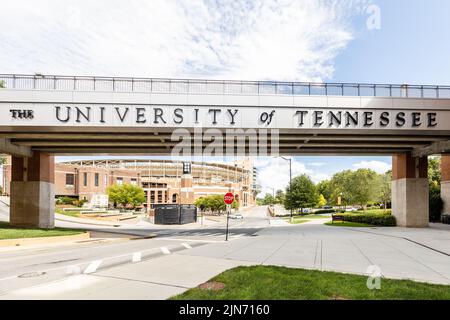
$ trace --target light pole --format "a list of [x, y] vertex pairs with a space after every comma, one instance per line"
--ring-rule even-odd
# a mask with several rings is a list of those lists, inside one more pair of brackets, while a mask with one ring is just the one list
[[[291, 188], [292, 178], [292, 159], [290, 158], [286, 158], [281, 156], [280, 158], [281, 158], [286, 161], [289, 161], [289, 188]], [[291, 207], [290, 212], [290, 220], [292, 223], [293, 219], [293, 211]]]

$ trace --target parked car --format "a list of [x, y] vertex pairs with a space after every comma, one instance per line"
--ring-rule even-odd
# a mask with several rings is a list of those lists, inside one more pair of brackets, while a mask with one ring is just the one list
[[326, 210], [333, 209], [333, 207], [331, 206], [325, 205], [327, 206], [323, 206], [322, 209]]
[[240, 220], [238, 219], [243, 219], [243, 218], [242, 214], [233, 214], [235, 215], [230, 215], [230, 219], [235, 219]]
[[300, 214], [308, 214], [312, 213], [312, 210], [308, 208], [302, 208], [304, 209], [299, 209], [298, 212]]
[[353, 207], [349, 207], [344, 211], [349, 212], [353, 212], [358, 211], [358, 209]]

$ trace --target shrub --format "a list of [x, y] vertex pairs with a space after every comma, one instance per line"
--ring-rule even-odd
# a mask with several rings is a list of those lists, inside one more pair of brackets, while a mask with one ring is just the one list
[[82, 207], [86, 202], [87, 204], [88, 200], [83, 199], [81, 200], [74, 200], [73, 199], [72, 204], [77, 207]]
[[344, 221], [351, 222], [367, 224], [383, 226], [396, 226], [396, 221], [395, 217], [389, 214], [377, 214], [373, 213], [361, 214], [343, 213], [345, 214], [338, 214]]
[[61, 196], [63, 197], [58, 197], [56, 200], [56, 204], [61, 205], [73, 205], [74, 201], [78, 200], [76, 199], [71, 197], [65, 196]]
[[431, 186], [429, 192], [429, 220], [432, 222], [436, 222], [441, 220], [441, 212], [443, 208], [443, 201], [441, 197], [441, 195], [440, 188], [438, 187]]
[[321, 214], [334, 213], [337, 211], [333, 209], [322, 209], [324, 210], [319, 210], [314, 213], [317, 214]]

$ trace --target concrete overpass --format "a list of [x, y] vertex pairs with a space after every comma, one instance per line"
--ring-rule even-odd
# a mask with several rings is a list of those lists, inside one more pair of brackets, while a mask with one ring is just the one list
[[444, 154], [442, 160], [443, 172], [442, 195], [447, 204], [446, 211], [450, 213], [450, 157], [444, 155], [450, 151], [450, 87], [376, 84], [309, 83], [126, 78], [53, 76], [41, 75], [0, 75], [4, 88], [0, 89], [0, 151], [13, 155], [13, 173], [11, 211], [12, 223], [31, 224], [47, 227], [53, 226], [53, 155], [93, 154], [98, 155], [125, 154], [169, 155], [180, 154], [199, 155], [206, 152], [210, 155], [236, 154], [265, 155], [393, 155], [393, 210], [400, 225], [422, 227], [428, 225], [427, 155]]

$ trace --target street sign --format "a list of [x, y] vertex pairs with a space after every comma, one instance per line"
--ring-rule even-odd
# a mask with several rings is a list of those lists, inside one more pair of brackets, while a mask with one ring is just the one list
[[230, 205], [234, 202], [234, 197], [233, 193], [232, 193], [229, 192], [224, 195], [224, 200], [225, 204]]
[[224, 240], [228, 241], [229, 225], [229, 217], [231, 210], [231, 204], [233, 203], [235, 198], [233, 193], [229, 192], [224, 195], [224, 201], [227, 206], [227, 216], [226, 235], [226, 239]]

